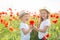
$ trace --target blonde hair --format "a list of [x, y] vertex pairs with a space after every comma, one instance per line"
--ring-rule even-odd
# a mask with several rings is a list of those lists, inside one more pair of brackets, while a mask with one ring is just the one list
[[25, 15], [27, 15], [29, 14], [25, 12], [21, 12], [19, 18], [21, 18]]

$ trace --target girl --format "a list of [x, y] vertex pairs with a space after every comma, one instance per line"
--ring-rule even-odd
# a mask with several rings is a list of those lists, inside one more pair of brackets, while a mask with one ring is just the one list
[[19, 40], [30, 40], [30, 34], [32, 30], [32, 26], [30, 25], [29, 27], [28, 24], [25, 23], [28, 21], [28, 15], [29, 17], [28, 13], [22, 12], [20, 15], [21, 21], [22, 21], [20, 25], [20, 29], [21, 39]]
[[44, 40], [45, 35], [48, 33], [49, 32], [47, 32], [50, 25], [49, 14], [48, 10], [44, 9], [41, 9], [40, 12], [41, 18], [40, 22], [41, 21], [39, 24], [39, 28], [37, 29], [34, 25], [34, 28], [37, 32], [38, 30], [38, 36], [39, 40]]

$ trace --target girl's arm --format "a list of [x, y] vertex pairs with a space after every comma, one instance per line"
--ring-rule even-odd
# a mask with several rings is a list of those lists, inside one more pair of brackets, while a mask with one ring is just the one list
[[48, 28], [48, 26], [45, 26], [44, 29], [39, 29], [35, 27], [37, 26], [34, 26], [34, 30], [38, 32], [39, 31], [45, 33]]
[[32, 31], [32, 27], [28, 27], [30, 28], [27, 30], [23, 28], [22, 29], [22, 30], [25, 35], [30, 32]]
[[34, 28], [35, 31], [38, 32], [38, 28]]
[[38, 29], [35, 25], [33, 26], [35, 31], [38, 32]]
[[45, 33], [48, 28], [48, 26], [46, 26], [42, 29], [39, 29], [39, 31]]

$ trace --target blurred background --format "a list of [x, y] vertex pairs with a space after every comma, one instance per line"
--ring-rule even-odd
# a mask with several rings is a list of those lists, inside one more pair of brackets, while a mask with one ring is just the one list
[[[47, 39], [50, 40], [60, 40], [60, 0], [0, 0], [0, 40], [20, 40], [20, 27], [19, 26], [21, 22], [20, 18], [19, 20], [20, 12], [23, 11], [28, 12], [30, 14], [29, 19], [29, 20], [28, 22], [27, 20], [27, 24], [31, 23], [29, 21], [31, 21], [32, 19], [37, 27], [38, 27], [38, 20], [40, 19], [39, 10], [42, 9], [46, 9], [50, 12], [50, 16], [49, 14], [50, 18], [51, 26], [50, 27], [48, 32], [49, 32], [46, 36]], [[33, 30], [31, 34], [31, 40], [38, 40], [38, 35], [37, 37], [38, 33], [37, 32]]]
[[14, 12], [16, 8], [16, 11], [26, 10], [27, 11], [34, 12], [38, 12], [39, 9], [45, 8], [49, 10], [51, 12], [56, 12], [60, 11], [60, 0], [0, 0], [0, 11], [7, 11], [8, 8], [12, 8]]

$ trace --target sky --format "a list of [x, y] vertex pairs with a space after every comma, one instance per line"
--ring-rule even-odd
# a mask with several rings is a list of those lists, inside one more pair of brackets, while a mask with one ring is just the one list
[[5, 11], [9, 8], [10, 8], [14, 9], [12, 10], [17, 9], [17, 11], [26, 10], [26, 11], [35, 12], [36, 11], [37, 13], [39, 9], [41, 9], [45, 8], [51, 12], [58, 12], [60, 9], [60, 0], [0, 0], [0, 11], [4, 10]]

